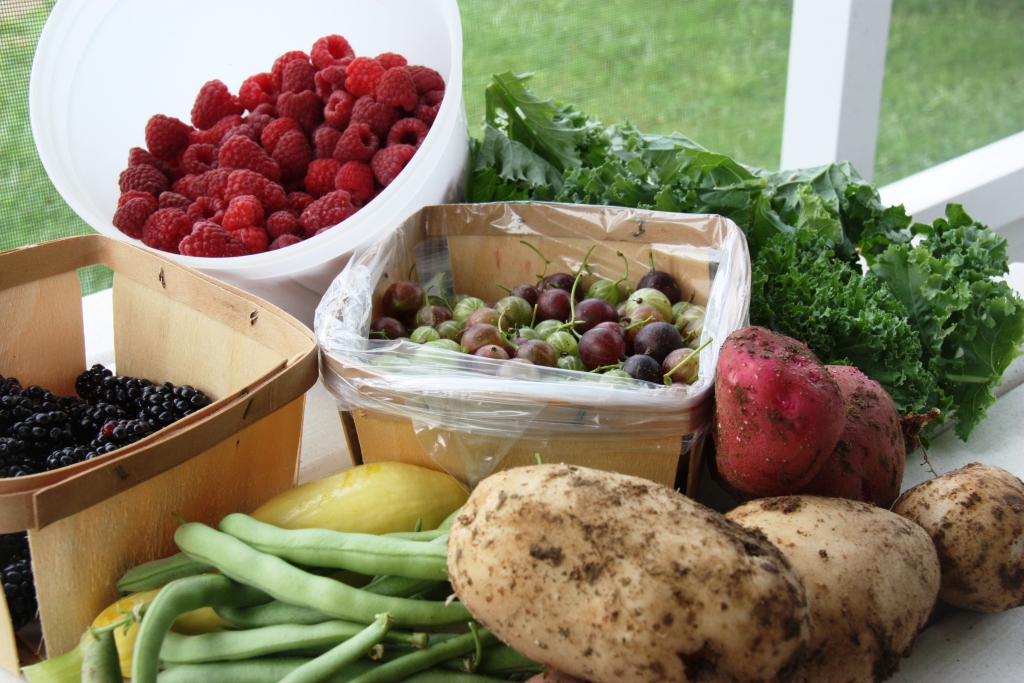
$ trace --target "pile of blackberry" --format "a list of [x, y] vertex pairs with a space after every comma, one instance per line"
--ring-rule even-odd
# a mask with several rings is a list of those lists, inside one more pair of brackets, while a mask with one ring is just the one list
[[75, 383], [77, 396], [58, 397], [39, 386], [22, 387], [16, 378], [0, 376], [0, 478], [26, 476], [67, 466], [102, 455], [137, 441], [209, 404], [210, 400], [204, 393], [189, 386], [175, 386], [170, 383], [157, 384], [145, 379], [114, 375], [109, 369], [97, 364], [78, 377]]
[[[17, 378], [0, 376], [0, 477], [19, 477], [56, 469], [87, 460], [135, 442], [209, 404], [210, 400], [205, 394], [189, 386], [175, 386], [169, 383], [154, 384], [148, 380], [115, 375], [102, 365], [95, 365], [76, 379], [76, 396], [59, 397], [38, 386], [22, 387]], [[37, 607], [27, 536], [23, 533], [0, 535], [0, 578], [16, 631], [35, 618]]]
[[36, 594], [32, 575], [27, 532], [0, 535], [0, 577], [14, 628], [16, 631], [35, 618], [37, 610]]

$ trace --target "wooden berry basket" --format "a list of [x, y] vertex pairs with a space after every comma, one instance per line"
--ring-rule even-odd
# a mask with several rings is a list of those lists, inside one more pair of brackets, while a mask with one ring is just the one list
[[[405, 279], [416, 262], [416, 246], [428, 239], [445, 237], [456, 290], [492, 302], [508, 294], [498, 286], [531, 281], [545, 266], [536, 253], [519, 243], [525, 238], [554, 262], [548, 272], [575, 270], [590, 247], [596, 244], [589, 262], [598, 276], [609, 277], [624, 270], [619, 252], [629, 259], [632, 288], [646, 271], [651, 252], [657, 268], [669, 272], [682, 284], [683, 298], [705, 306], [713, 296], [734, 330], [743, 324], [749, 298], [750, 267], [744, 238], [735, 224], [719, 216], [698, 216], [605, 207], [501, 203], [478, 205], [449, 205], [425, 207], [365, 254], [355, 256], [350, 266], [381, 274], [376, 282], [357, 281], [361, 289], [372, 289], [373, 316], [380, 315], [381, 296], [393, 281]], [[711, 418], [711, 388], [717, 345], [712, 351], [703, 383], [683, 410], [673, 416], [671, 432], [634, 425], [652, 424], [624, 398], [621, 408], [584, 401], [573, 403], [538, 394], [546, 406], [578, 411], [592, 422], [618, 425], [609, 431], [579, 429], [540, 437], [523, 433], [505, 452], [497, 469], [534, 463], [537, 451], [549, 462], [558, 461], [633, 474], [694, 493], [702, 461], [703, 438]], [[318, 313], [317, 330], [321, 345], [321, 371], [325, 384], [352, 408], [342, 412], [342, 424], [355, 463], [394, 460], [447, 471], [466, 482], [474, 477], [459, 469], [474, 449], [486, 450], [495, 444], [452, 429], [417, 428], [410, 418], [410, 401], [388, 391], [387, 382], [361, 355], [332, 345], [324, 322], [333, 303], [345, 308], [340, 299], [332, 302], [328, 291]], [[445, 388], [487, 401], [487, 389], [460, 387], [448, 380]], [[340, 288], [347, 278], [361, 277], [346, 270], [333, 285]], [[582, 286], [589, 286], [596, 277], [583, 277]], [[717, 273], [729, 272], [713, 286]]]
[[[92, 235], [49, 242], [0, 254], [0, 374], [17, 377], [24, 387], [35, 383], [60, 395], [74, 394], [74, 380], [86, 368], [79, 268], [101, 263], [112, 269], [116, 373], [198, 387], [213, 399], [213, 404], [138, 442], [95, 459], [43, 474], [0, 480], [0, 534], [28, 530], [45, 650], [52, 657], [73, 648], [92, 619], [118, 596], [114, 583], [127, 567], [173, 553], [174, 512], [190, 520], [216, 522], [222, 514], [250, 510], [297, 482], [304, 393], [317, 381], [316, 343], [311, 331], [279, 309], [245, 293], [153, 253], [110, 238]], [[15, 672], [19, 667], [18, 644], [0, 591], [0, 665]]]

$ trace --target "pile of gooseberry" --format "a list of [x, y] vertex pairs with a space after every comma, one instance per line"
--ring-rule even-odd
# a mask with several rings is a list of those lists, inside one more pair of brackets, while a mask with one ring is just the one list
[[632, 291], [628, 285], [628, 261], [623, 257], [627, 271], [620, 280], [598, 279], [585, 289], [581, 284], [582, 271], [588, 269], [586, 258], [577, 273], [541, 274], [535, 284], [521, 284], [505, 289], [509, 295], [492, 304], [464, 293], [449, 297], [433, 295], [412, 279], [394, 282], [383, 293], [380, 316], [371, 321], [370, 339], [407, 339], [418, 344], [507, 362], [602, 374], [608, 378], [630, 378], [659, 385], [690, 384], [697, 382], [700, 350], [712, 340], [700, 344], [705, 318], [705, 307], [682, 300], [681, 287], [673, 276], [652, 266]]

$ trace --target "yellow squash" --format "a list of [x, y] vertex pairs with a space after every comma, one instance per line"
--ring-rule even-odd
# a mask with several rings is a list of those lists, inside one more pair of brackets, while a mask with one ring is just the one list
[[346, 532], [377, 534], [412, 531], [417, 521], [422, 518], [422, 530], [432, 530], [467, 500], [468, 494], [456, 480], [447, 474], [416, 466], [394, 462], [385, 462], [358, 466], [306, 484], [278, 495], [251, 514], [258, 520], [284, 528], [323, 528]]

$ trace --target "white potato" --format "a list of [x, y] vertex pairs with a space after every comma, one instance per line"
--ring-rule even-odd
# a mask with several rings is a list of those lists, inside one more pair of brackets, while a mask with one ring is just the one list
[[974, 463], [914, 487], [903, 494], [894, 504], [893, 511], [921, 525], [934, 541], [941, 565], [940, 599], [957, 607], [988, 613], [1003, 611], [1024, 605], [1024, 483], [1008, 471], [997, 467]]
[[869, 504], [844, 499], [807, 496], [788, 496], [750, 501], [726, 515], [746, 527], [762, 531], [779, 549], [803, 577], [811, 612], [811, 629], [807, 660], [794, 680], [808, 682], [872, 683], [886, 679], [897, 670], [901, 658], [908, 654], [914, 639], [925, 624], [935, 603], [939, 584], [939, 563], [934, 546], [922, 529], [893, 513]]
[[748, 531], [673, 490], [639, 478], [562, 464], [516, 468], [490, 476], [477, 487], [452, 526], [449, 538], [449, 574], [458, 597], [475, 616], [505, 642], [535, 660], [570, 675], [598, 683], [677, 681], [764, 682], [798, 667], [809, 628], [804, 587], [781, 553], [758, 533]]

